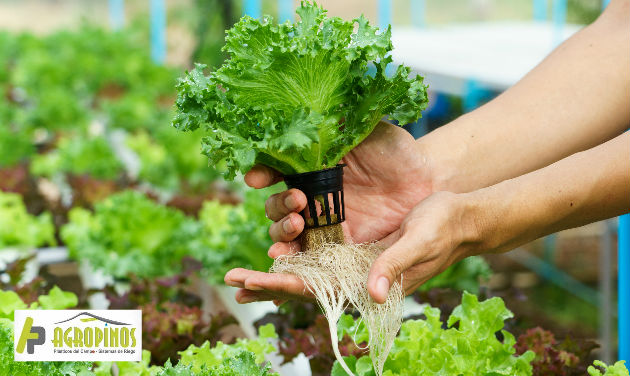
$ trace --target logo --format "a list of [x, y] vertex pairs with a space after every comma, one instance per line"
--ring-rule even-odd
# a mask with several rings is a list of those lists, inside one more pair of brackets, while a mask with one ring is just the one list
[[40, 326], [33, 326], [33, 317], [26, 317], [24, 326], [18, 342], [16, 348], [16, 352], [22, 354], [26, 346], [28, 354], [34, 354], [34, 346], [44, 344], [46, 336], [44, 328]]
[[21, 333], [15, 343], [15, 361], [140, 361], [142, 345], [141, 310], [92, 310], [88, 311], [58, 310], [15, 310], [14, 333]]

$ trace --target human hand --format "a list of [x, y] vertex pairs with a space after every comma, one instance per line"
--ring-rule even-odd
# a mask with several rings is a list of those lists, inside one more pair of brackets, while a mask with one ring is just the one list
[[[342, 224], [346, 237], [357, 243], [385, 240], [396, 233], [411, 209], [432, 191], [431, 172], [425, 157], [419, 150], [413, 137], [400, 128], [382, 121], [367, 139], [349, 153], [342, 161], [348, 166], [344, 169], [344, 184], [346, 219]], [[275, 258], [282, 254], [299, 251], [300, 246], [296, 239], [304, 229], [304, 221], [299, 213], [306, 207], [306, 198], [300, 190], [292, 189], [270, 197], [266, 204], [267, 216], [274, 221], [270, 228], [270, 236], [276, 243], [269, 249], [269, 256]], [[292, 298], [302, 298], [309, 295], [301, 280], [292, 275], [272, 274], [238, 268], [226, 273], [225, 284], [241, 288], [236, 295], [237, 302], [246, 303], [259, 300], [274, 300]], [[255, 188], [263, 188], [281, 180], [281, 175], [265, 166], [255, 166], [245, 177], [246, 183]]]

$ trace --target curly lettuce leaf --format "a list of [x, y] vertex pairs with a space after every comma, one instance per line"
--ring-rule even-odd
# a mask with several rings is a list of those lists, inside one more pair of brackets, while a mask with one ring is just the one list
[[[618, 361], [613, 365], [607, 366], [603, 361], [595, 360], [593, 366], [589, 366], [588, 370], [589, 376], [626, 376], [630, 375], [629, 371], [625, 366], [625, 360]], [[604, 373], [602, 373], [597, 367], [603, 368]]]
[[[172, 125], [185, 132], [204, 127], [207, 131], [202, 148], [212, 164], [227, 161], [227, 178], [233, 178], [238, 171], [245, 172], [256, 163], [265, 164], [285, 174], [313, 171], [332, 166], [370, 134], [378, 122], [385, 116], [402, 124], [417, 120], [427, 103], [426, 87], [421, 76], [410, 77], [410, 69], [400, 65], [392, 76], [385, 74], [392, 57], [386, 56], [392, 49], [390, 28], [380, 32], [362, 16], [349, 22], [336, 17], [327, 17], [324, 9], [305, 1], [297, 10], [300, 20], [295, 23], [274, 24], [270, 16], [261, 21], [245, 16], [227, 34], [224, 51], [231, 56], [221, 67], [207, 76], [203, 72], [205, 65], [199, 64], [178, 83], [177, 113]], [[371, 76], [367, 71], [373, 64], [377, 68]]]
[[28, 213], [22, 198], [19, 194], [0, 192], [0, 248], [11, 247], [36, 247], [46, 245], [55, 245], [56, 241], [54, 237], [54, 226], [50, 213], [44, 213], [38, 216], [34, 216]]
[[[384, 376], [440, 375], [462, 375], [466, 376], [491, 375], [531, 376], [532, 372], [531, 362], [536, 355], [530, 350], [519, 356], [515, 355], [515, 339], [509, 332], [502, 330], [505, 320], [512, 317], [512, 313], [506, 308], [501, 298], [492, 298], [480, 303], [476, 296], [465, 292], [460, 306], [456, 307], [447, 322], [447, 329], [443, 329], [439, 309], [427, 307], [425, 311], [426, 320], [408, 320], [404, 322], [384, 367]], [[359, 358], [347, 357], [347, 363], [358, 376], [374, 375], [371, 359], [367, 355]], [[346, 315], [340, 322], [341, 330], [359, 341], [367, 335], [366, 328]], [[331, 374], [335, 376], [346, 376], [345, 372], [336, 361]], [[502, 335], [503, 341], [498, 340], [496, 334], [499, 330]]]
[[492, 272], [487, 262], [481, 256], [473, 256], [464, 259], [451, 266], [441, 273], [423, 284], [419, 289], [421, 291], [428, 291], [434, 288], [450, 288], [462, 291], [468, 291], [474, 293], [479, 291], [479, 284], [481, 280], [486, 280], [491, 276]]
[[273, 261], [267, 255], [267, 250], [272, 244], [268, 231], [270, 220], [266, 217], [264, 207], [260, 204], [271, 194], [276, 192], [275, 188], [261, 190], [250, 190], [246, 192], [243, 202], [237, 206], [224, 204], [214, 201], [205, 201], [199, 216], [199, 221], [203, 224], [204, 232], [204, 239], [211, 251], [192, 255], [203, 263], [205, 273], [210, 281], [215, 284], [222, 284], [225, 273], [233, 268], [240, 267], [267, 272]]
[[70, 222], [61, 229], [61, 236], [69, 250], [70, 258], [89, 260], [92, 266], [116, 277], [126, 277], [131, 273], [141, 277], [170, 276], [181, 270], [181, 261], [184, 256], [191, 254], [202, 254], [210, 251], [201, 239], [201, 225], [192, 218], [186, 217], [183, 212], [158, 204], [137, 191], [124, 191], [111, 196], [95, 205], [93, 213], [81, 208], [73, 208], [69, 214]]

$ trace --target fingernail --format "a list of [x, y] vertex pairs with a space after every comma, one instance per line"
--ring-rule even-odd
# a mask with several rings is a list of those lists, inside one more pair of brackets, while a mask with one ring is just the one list
[[284, 231], [289, 234], [294, 232], [295, 230], [295, 229], [289, 217], [283, 223], [283, 225], [282, 226]]
[[390, 286], [389, 281], [386, 277], [382, 276], [377, 281], [376, 288], [377, 294], [383, 297], [384, 301], [387, 297]]
[[294, 195], [289, 194], [284, 200], [285, 206], [287, 209], [292, 211], [297, 209], [297, 203], [293, 196]]

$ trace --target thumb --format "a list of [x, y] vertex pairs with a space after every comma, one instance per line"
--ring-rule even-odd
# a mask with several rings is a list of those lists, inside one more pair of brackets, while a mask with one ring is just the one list
[[369, 293], [377, 303], [382, 304], [386, 301], [390, 287], [399, 278], [402, 273], [415, 264], [415, 255], [417, 251], [417, 244], [414, 244], [412, 236], [403, 236], [390, 247], [377, 257], [371, 267], [367, 285]]

